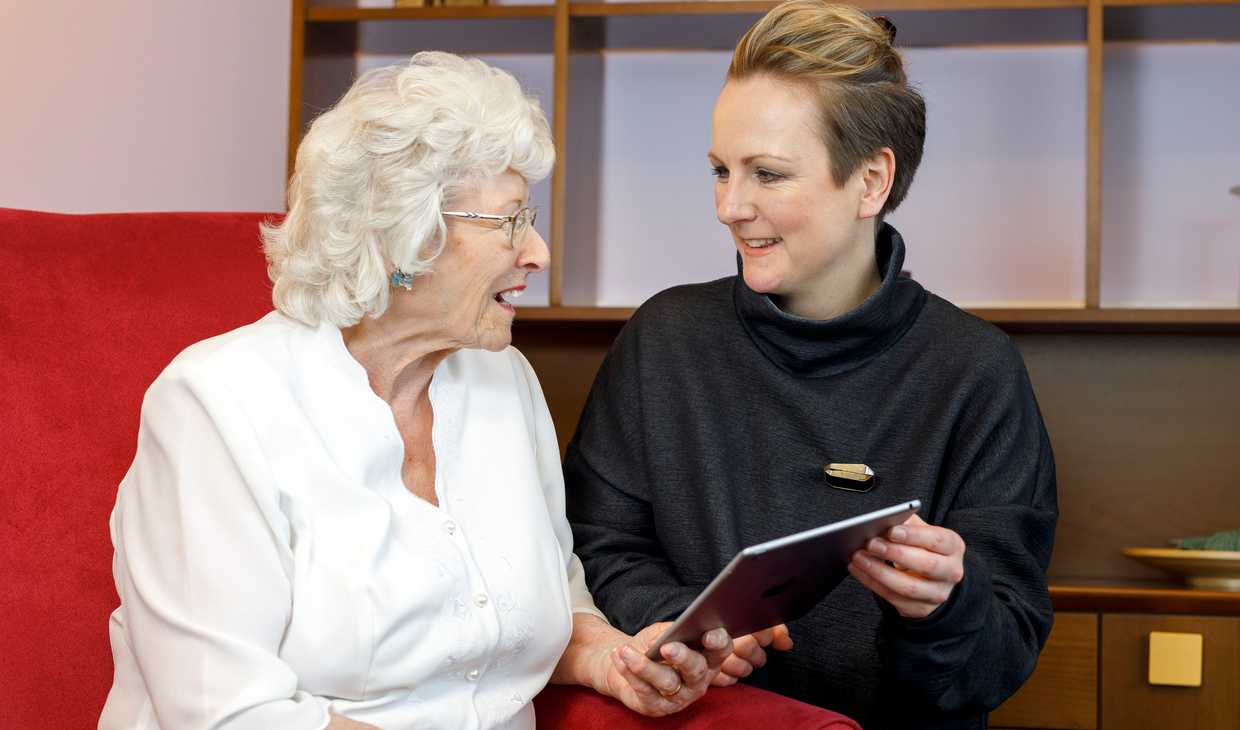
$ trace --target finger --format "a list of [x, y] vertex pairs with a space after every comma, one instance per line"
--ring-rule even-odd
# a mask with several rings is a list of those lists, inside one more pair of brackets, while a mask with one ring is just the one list
[[784, 623], [772, 628], [773, 634], [773, 640], [770, 646], [777, 650], [784, 651], [791, 650], [793, 643], [788, 628]]
[[848, 567], [849, 572], [861, 583], [881, 598], [889, 603], [903, 616], [909, 617], [921, 613], [919, 606], [914, 602], [896, 594], [869, 574], [856, 563], [850, 563]]
[[726, 687], [737, 683], [740, 680], [735, 676], [721, 672], [711, 681], [711, 685], [717, 687]]
[[[718, 670], [708, 668], [706, 658], [699, 652], [691, 650], [681, 642], [674, 642], [662, 647], [662, 655], [667, 663], [655, 665], [660, 672], [656, 674], [654, 670], [638, 673], [666, 694], [676, 692], [678, 688], [700, 688], [705, 686]], [[671, 677], [663, 670], [670, 670]], [[718, 663], [723, 663], [721, 658]]]
[[881, 559], [893, 562], [897, 571], [912, 570], [931, 580], [942, 581], [952, 584], [958, 583], [963, 577], [963, 554], [944, 555], [919, 547], [889, 542], [880, 538], [874, 538], [867, 543], [866, 550]]
[[751, 635], [744, 635], [734, 640], [734, 644], [733, 655], [743, 660], [754, 667], [759, 667], [764, 666], [767, 660], [766, 653], [755, 638]]
[[729, 657], [734, 653], [734, 644], [725, 630], [721, 629], [715, 629], [704, 634], [702, 638], [703, 648], [701, 655], [705, 659], [708, 670], [715, 671]]
[[[753, 671], [755, 667], [752, 663], [734, 654], [724, 660], [720, 668], [720, 676], [725, 675], [737, 679], [749, 676]], [[718, 686], [717, 682], [711, 681]]]
[[890, 542], [922, 548], [941, 555], [948, 555], [963, 554], [965, 545], [963, 539], [955, 531], [942, 527], [929, 525], [920, 520], [915, 523], [910, 520], [904, 524], [893, 527], [887, 531], [886, 537]]
[[761, 647], [769, 646], [773, 640], [774, 636], [774, 631], [772, 627], [761, 631], [755, 632], [751, 635]]
[[637, 664], [637, 658], [645, 659], [646, 658], [628, 646], [614, 648], [611, 653], [611, 658], [616, 671], [628, 686], [629, 690], [633, 693], [640, 702], [647, 706], [660, 701], [665, 697], [652, 684], [637, 674], [630, 666]]
[[917, 573], [900, 571], [884, 563], [880, 560], [875, 560], [864, 551], [858, 551], [852, 563], [892, 594], [908, 600], [937, 604], [942, 603], [950, 592], [952, 584], [929, 579]]
[[[631, 646], [626, 646], [621, 649], [621, 656], [627, 669], [638, 679], [647, 684], [662, 697], [670, 696], [682, 687], [682, 678], [676, 667], [654, 662]], [[682, 643], [676, 642], [662, 647], [665, 656], [669, 653], [680, 658], [678, 650], [687, 654], [691, 653]], [[636, 690], [638, 685], [631, 682]], [[687, 657], [691, 662], [693, 657]]]
[[904, 616], [926, 616], [950, 596], [951, 584], [928, 580], [915, 573], [900, 572], [881, 562], [865, 556], [865, 551], [859, 551], [849, 565], [849, 571], [865, 586], [890, 603]]

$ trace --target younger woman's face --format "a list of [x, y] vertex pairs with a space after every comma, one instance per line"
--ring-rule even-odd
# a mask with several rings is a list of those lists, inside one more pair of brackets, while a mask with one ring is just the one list
[[833, 291], [848, 289], [846, 283], [875, 271], [873, 214], [864, 201], [866, 185], [862, 171], [838, 186], [831, 176], [829, 153], [819, 135], [819, 120], [813, 97], [804, 89], [762, 75], [742, 80], [729, 80], [719, 96], [712, 119], [712, 142], [708, 157], [716, 175], [715, 192], [718, 219], [727, 226], [742, 257], [744, 281], [755, 291], [768, 294], [783, 311], [793, 315], [821, 319]]

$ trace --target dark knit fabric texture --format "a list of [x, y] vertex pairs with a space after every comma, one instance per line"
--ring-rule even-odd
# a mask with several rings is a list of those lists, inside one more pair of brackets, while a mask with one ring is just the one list
[[[624, 328], [601, 368], [565, 459], [569, 516], [595, 601], [619, 628], [632, 633], [653, 622], [674, 619], [740, 548], [912, 499], [921, 499], [923, 520], [955, 530], [966, 541], [965, 576], [947, 603], [925, 619], [907, 620], [850, 576], [810, 613], [790, 626], [795, 646], [790, 652], [768, 652], [769, 663], [747, 679], [748, 683], [847, 714], [866, 728], [983, 728], [986, 713], [1008, 698], [1031, 673], [1054, 618], [1045, 583], [1057, 516], [1053, 456], [1027, 373], [1017, 349], [1002, 332], [898, 275], [905, 255], [900, 235], [885, 225], [876, 242], [882, 285], [865, 303], [837, 319], [818, 321], [788, 316], [737, 277], [667, 290], [644, 304]], [[865, 463], [876, 472], [876, 487], [865, 493], [837, 490], [824, 483], [824, 464]]]

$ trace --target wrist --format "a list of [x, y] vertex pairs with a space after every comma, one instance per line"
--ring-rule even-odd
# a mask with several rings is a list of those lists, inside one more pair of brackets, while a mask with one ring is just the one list
[[611, 679], [614, 669], [611, 656], [612, 649], [626, 642], [630, 637], [615, 629], [599, 618], [590, 614], [580, 613], [574, 614], [572, 636], [552, 678], [552, 682], [563, 684], [577, 684], [589, 687], [603, 694], [614, 696]]

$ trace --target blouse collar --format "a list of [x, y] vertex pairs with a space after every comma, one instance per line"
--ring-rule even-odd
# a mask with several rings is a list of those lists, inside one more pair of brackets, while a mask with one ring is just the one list
[[754, 292], [744, 281], [742, 272], [735, 278], [734, 299], [737, 314], [754, 343], [772, 363], [788, 373], [806, 377], [826, 377], [841, 374], [863, 364], [892, 346], [912, 324], [926, 299], [925, 289], [913, 280], [899, 276], [905, 253], [902, 237], [890, 224], [884, 224], [877, 235], [876, 256], [882, 281], [878, 289], [857, 307], [838, 317], [826, 320], [816, 320], [789, 315], [778, 309], [767, 295]]

